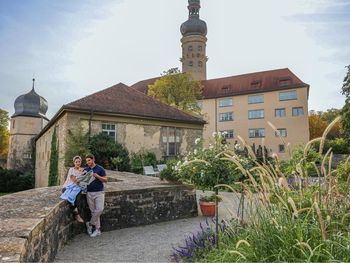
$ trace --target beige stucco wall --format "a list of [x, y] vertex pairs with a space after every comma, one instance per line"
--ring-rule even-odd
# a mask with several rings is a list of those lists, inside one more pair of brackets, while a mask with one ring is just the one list
[[48, 186], [48, 178], [50, 165], [51, 147], [52, 136], [56, 126], [56, 131], [58, 140], [59, 152], [58, 168], [59, 176], [59, 182], [61, 185], [64, 181], [67, 170], [64, 164], [65, 160], [64, 157], [66, 149], [67, 128], [68, 124], [68, 114], [63, 114], [56, 122], [56, 123], [49, 128], [36, 142], [36, 153], [35, 176], [35, 187], [43, 187]]
[[[237, 139], [237, 135], [241, 135], [251, 146], [254, 142], [257, 146], [262, 144], [262, 138], [249, 138], [248, 132], [249, 128], [265, 128], [265, 133], [264, 144], [271, 149], [271, 153], [276, 153], [282, 158], [288, 158], [287, 153], [278, 153], [278, 145], [282, 143], [279, 137], [275, 137], [275, 133], [267, 123], [269, 121], [277, 128], [287, 128], [287, 137], [284, 138], [287, 143], [290, 143], [291, 149], [299, 144], [305, 144], [309, 139], [308, 108], [308, 93], [307, 88], [292, 89], [297, 91], [297, 100], [279, 101], [279, 91], [260, 93], [264, 95], [264, 103], [252, 104], [248, 104], [248, 95], [233, 96], [233, 106], [225, 107], [219, 107], [219, 99], [213, 99], [203, 100], [203, 104], [202, 111], [204, 118], [208, 123], [204, 129], [203, 136], [206, 142], [205, 145], [208, 145], [209, 139], [214, 131], [234, 130], [234, 138], [227, 141], [233, 144]], [[264, 109], [264, 119], [258, 119], [248, 120], [248, 110]], [[225, 112], [230, 112], [232, 111], [234, 115], [234, 121], [219, 122], [219, 114]], [[303, 107], [304, 111], [304, 116], [292, 117], [292, 107]], [[286, 108], [286, 117], [275, 117], [275, 108]]]
[[9, 149], [7, 164], [7, 169], [14, 169], [23, 166], [27, 162], [31, 162], [32, 146], [32, 141], [35, 136], [41, 131], [42, 127], [46, 124], [46, 120], [40, 118], [30, 117], [18, 116], [11, 119], [10, 126]]
[[[180, 151], [183, 154], [194, 149], [194, 143], [195, 139], [202, 136], [202, 125], [194, 124], [189, 124], [177, 122], [169, 122], [154, 120], [118, 116], [93, 114], [93, 116], [84, 113], [66, 112], [56, 123], [59, 139], [59, 171], [60, 183], [62, 184], [66, 176], [67, 169], [64, 165], [64, 154], [66, 150], [66, 142], [68, 134], [68, 130], [74, 131], [80, 125], [87, 133], [91, 126], [91, 135], [97, 134], [102, 132], [102, 123], [115, 124], [116, 126], [117, 142], [125, 146], [128, 150], [130, 154], [136, 152], [143, 151], [149, 151], [154, 152], [160, 161], [163, 157], [163, 149], [161, 143], [161, 127], [176, 127], [180, 129], [181, 138]], [[49, 164], [51, 141], [54, 125], [52, 125], [36, 142], [37, 151], [36, 154], [36, 187], [43, 187], [48, 185]]]

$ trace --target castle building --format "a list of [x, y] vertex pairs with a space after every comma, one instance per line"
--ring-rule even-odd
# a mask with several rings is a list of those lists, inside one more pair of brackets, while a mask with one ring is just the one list
[[37, 94], [34, 87], [35, 79], [33, 79], [33, 85], [31, 91], [23, 95], [21, 95], [16, 99], [14, 104], [15, 112], [11, 117], [10, 124], [9, 150], [8, 154], [7, 165], [7, 169], [22, 169], [31, 164], [34, 143], [34, 139], [40, 132], [47, 123], [48, 121], [46, 114], [48, 107], [47, 101], [44, 98]]
[[[197, 102], [207, 123], [204, 128], [203, 135], [207, 146], [213, 132], [225, 132], [226, 139], [231, 145], [238, 141], [237, 136], [240, 135], [248, 144], [258, 146], [266, 146], [269, 154], [276, 153], [282, 158], [288, 158], [288, 150], [300, 144], [305, 144], [309, 139], [308, 107], [309, 85], [300, 80], [292, 71], [287, 68], [270, 70], [207, 80], [206, 75], [206, 63], [208, 59], [206, 55], [207, 29], [206, 23], [199, 18], [200, 0], [188, 0], [189, 19], [182, 24], [180, 29], [182, 36], [181, 40], [182, 46], [182, 71], [191, 73], [194, 79], [200, 80], [203, 88], [202, 98]], [[147, 93], [148, 86], [153, 84], [159, 78], [152, 78], [135, 83], [132, 87], [142, 92]]]

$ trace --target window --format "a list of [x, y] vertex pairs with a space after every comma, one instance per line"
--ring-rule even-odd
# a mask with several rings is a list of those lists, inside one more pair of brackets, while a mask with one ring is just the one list
[[248, 113], [248, 119], [263, 119], [264, 117], [264, 110], [260, 109], [262, 110], [249, 110]]
[[295, 100], [297, 99], [297, 94], [295, 90], [291, 91], [289, 91], [281, 92], [279, 94], [279, 99], [280, 101]]
[[287, 132], [286, 128], [278, 128], [275, 134], [275, 135], [279, 137], [279, 136], [282, 137], [287, 137]]
[[283, 144], [279, 144], [278, 149], [280, 153], [284, 153], [285, 151], [285, 145]]
[[223, 86], [221, 90], [221, 93], [225, 94], [229, 93], [229, 92], [231, 88], [231, 86], [229, 85], [227, 86]]
[[234, 137], [234, 133], [233, 130], [224, 130], [226, 131], [221, 131], [221, 132], [224, 136], [225, 139], [232, 139]]
[[293, 107], [292, 110], [292, 116], [299, 116], [304, 115], [304, 112], [303, 107]]
[[249, 138], [258, 138], [265, 137], [265, 129], [263, 128], [257, 128], [255, 129], [249, 129]]
[[251, 84], [251, 88], [254, 88], [252, 89], [256, 88], [260, 88], [261, 86], [261, 80], [254, 80], [256, 81], [252, 81]]
[[289, 78], [283, 78], [285, 79], [280, 79], [279, 82], [279, 86], [287, 86], [291, 84], [292, 82], [293, 81]]
[[233, 104], [233, 99], [231, 98], [227, 98], [225, 99], [220, 99], [219, 102], [219, 107], [225, 107], [232, 106]]
[[15, 120], [13, 120], [12, 123], [12, 127], [14, 130], [15, 126]]
[[219, 116], [219, 120], [220, 122], [227, 121], [232, 121], [233, 119], [233, 112], [228, 112], [226, 113], [220, 113]]
[[198, 46], [198, 52], [202, 52], [202, 46]]
[[189, 66], [192, 67], [193, 65], [193, 61], [189, 61]]
[[280, 109], [275, 109], [275, 117], [284, 117], [286, 116], [286, 112], [285, 108], [278, 108]]
[[162, 134], [163, 152], [164, 156], [175, 156], [179, 154], [180, 144], [180, 129], [176, 128], [168, 127], [163, 127], [162, 130]]
[[193, 47], [191, 46], [189, 46], [188, 49], [189, 52], [192, 52], [193, 51]]
[[202, 61], [198, 61], [198, 66], [201, 67], [203, 66], [203, 62]]
[[263, 103], [264, 101], [264, 96], [262, 95], [250, 95], [252, 96], [248, 96], [248, 103], [251, 104]]
[[24, 153], [23, 156], [24, 159], [31, 159], [32, 158], [31, 153]]
[[105, 123], [103, 123], [102, 126], [102, 133], [105, 134], [109, 135], [112, 138], [116, 141], [116, 129], [115, 124]]

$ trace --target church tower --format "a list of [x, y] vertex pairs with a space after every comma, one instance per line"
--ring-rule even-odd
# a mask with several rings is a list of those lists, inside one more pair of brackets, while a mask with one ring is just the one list
[[10, 127], [9, 149], [7, 163], [7, 169], [19, 169], [24, 168], [30, 165], [33, 157], [32, 155], [34, 139], [48, 122], [48, 118], [46, 116], [48, 105], [46, 100], [35, 92], [34, 85], [35, 79], [33, 79], [33, 85], [31, 91], [23, 95], [20, 95], [15, 101], [14, 105], [15, 109], [15, 113], [11, 116]]
[[206, 55], [207, 30], [207, 26], [205, 22], [199, 18], [200, 0], [188, 0], [188, 4], [189, 16], [188, 20], [182, 24], [180, 30], [183, 37], [181, 38], [182, 48], [182, 57], [180, 60], [182, 63], [182, 72], [189, 72], [195, 80], [206, 80], [206, 63], [208, 59]]

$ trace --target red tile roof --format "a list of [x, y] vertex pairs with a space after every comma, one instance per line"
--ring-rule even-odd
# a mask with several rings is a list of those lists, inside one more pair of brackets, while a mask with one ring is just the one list
[[205, 124], [205, 121], [200, 118], [196, 117], [163, 103], [134, 89], [129, 87], [122, 83], [116, 85], [77, 100], [63, 106], [64, 109], [75, 110], [84, 110], [105, 113], [109, 113], [133, 116], [134, 117], [139, 117], [164, 120], [200, 124]]
[[[233, 76], [202, 81], [203, 89], [203, 98], [207, 99], [248, 94], [257, 93], [303, 87], [309, 87], [309, 85], [300, 80], [296, 75], [287, 68], [279, 69]], [[131, 87], [136, 89], [146, 94], [149, 85], [153, 84], [159, 77], [141, 81], [134, 84]]]

